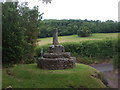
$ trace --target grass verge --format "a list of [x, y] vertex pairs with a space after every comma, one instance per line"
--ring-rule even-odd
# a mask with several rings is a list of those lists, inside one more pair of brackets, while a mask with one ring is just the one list
[[3, 72], [3, 86], [1, 87], [5, 88], [9, 86], [12, 86], [14, 88], [82, 88], [80, 87], [89, 88], [106, 88], [106, 87], [103, 83], [98, 76], [100, 75], [100, 72], [99, 72], [95, 69], [87, 65], [81, 64], [76, 64], [76, 67], [74, 69], [56, 70], [44, 70], [37, 68], [37, 65], [35, 64], [27, 64], [23, 65], [17, 65], [13, 67], [9, 68], [4, 68], [2, 74]]

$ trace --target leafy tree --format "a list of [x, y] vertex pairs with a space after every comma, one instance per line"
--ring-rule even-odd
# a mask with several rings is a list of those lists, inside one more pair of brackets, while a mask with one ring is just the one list
[[25, 47], [24, 52], [23, 61], [25, 61], [25, 63], [30, 63], [34, 61], [34, 49], [37, 38], [39, 31], [39, 23], [41, 19], [41, 15], [39, 15], [38, 8], [39, 7], [33, 7], [33, 9], [28, 9], [30, 8], [26, 5], [28, 4], [23, 3], [21, 7], [20, 5], [20, 8], [21, 18], [22, 16], [21, 21], [21, 26], [24, 30], [24, 35], [25, 39], [24, 37], [25, 42], [24, 45]]
[[37, 36], [39, 29], [39, 24], [41, 17], [41, 16], [38, 11], [38, 7], [33, 7], [35, 8], [31, 9], [28, 7], [27, 8], [27, 3], [24, 3], [20, 6], [19, 4], [15, 2], [6, 2], [2, 4], [3, 8], [3, 17], [2, 15], [3, 21], [3, 25], [2, 23], [3, 31], [3, 47], [2, 52], [3, 50], [3, 64], [7, 64], [24, 63], [30, 63], [34, 61], [34, 49], [37, 37]]
[[13, 3], [7, 2], [3, 4], [2, 5], [3, 10], [2, 19], [3, 19], [2, 22], [2, 47], [3, 48], [2, 51], [3, 63], [7, 64], [10, 63], [14, 64], [15, 63], [20, 62], [21, 58], [22, 58], [23, 50], [23, 40], [24, 40], [23, 35], [23, 31], [22, 31], [20, 26], [19, 28], [19, 22], [20, 24], [19, 20], [20, 20], [19, 12], [17, 8], [18, 7], [18, 3], [14, 2]]
[[78, 34], [77, 32], [78, 36], [83, 37], [87, 37], [91, 35], [90, 29], [88, 27], [84, 26], [83, 26], [78, 30]]

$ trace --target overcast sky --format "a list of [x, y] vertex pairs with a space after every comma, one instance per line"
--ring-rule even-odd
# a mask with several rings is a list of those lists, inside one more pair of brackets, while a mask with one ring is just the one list
[[39, 5], [40, 12], [43, 13], [44, 13], [43, 18], [44, 19], [80, 19], [85, 20], [83, 19], [94, 20], [99, 20], [103, 21], [110, 20], [118, 21], [118, 4], [119, 0], [52, 0], [52, 3], [50, 4], [46, 4], [48, 5], [41, 3], [43, 2], [39, 2], [36, 0], [34, 0], [34, 3], [33, 0], [29, 0], [29, 3], [31, 7], [35, 5]]

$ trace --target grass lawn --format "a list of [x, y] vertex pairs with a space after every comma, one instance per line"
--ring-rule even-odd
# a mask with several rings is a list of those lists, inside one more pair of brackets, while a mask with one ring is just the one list
[[[91, 37], [78, 37], [77, 35], [65, 36], [61, 36], [57, 37], [59, 38], [59, 40], [60, 43], [67, 42], [77, 42], [81, 41], [85, 40], [83, 41], [88, 40], [98, 40], [107, 39], [118, 38], [118, 33], [93, 33]], [[53, 43], [52, 42], [52, 37], [48, 37], [50, 38], [42, 38], [38, 39], [38, 44], [39, 46], [49, 44]]]
[[37, 65], [35, 64], [27, 64], [23, 65], [17, 65], [11, 68], [4, 68], [2, 74], [3, 72], [3, 88], [10, 86], [12, 86], [14, 88], [66, 88], [71, 87], [78, 88], [82, 87], [89, 88], [106, 88], [106, 87], [101, 81], [101, 80], [95, 77], [94, 77], [90, 75], [95, 75], [99, 74], [99, 72], [93, 68], [89, 66], [82, 64], [76, 64], [76, 67], [74, 69], [56, 70], [44, 70], [37, 68]]

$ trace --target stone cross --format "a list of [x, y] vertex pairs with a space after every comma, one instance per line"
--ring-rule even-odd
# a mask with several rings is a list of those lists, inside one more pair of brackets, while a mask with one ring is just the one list
[[58, 45], [59, 44], [58, 39], [58, 30], [59, 29], [55, 28], [53, 30], [53, 45]]

